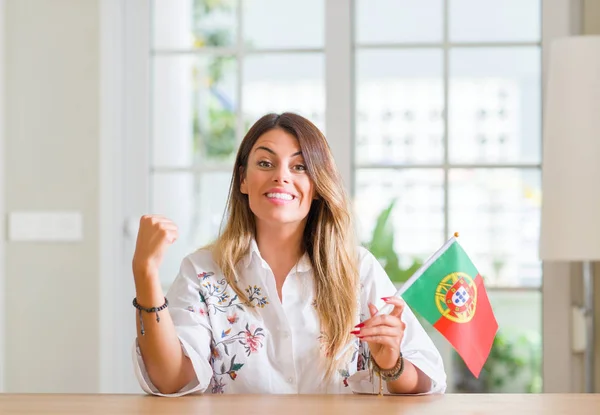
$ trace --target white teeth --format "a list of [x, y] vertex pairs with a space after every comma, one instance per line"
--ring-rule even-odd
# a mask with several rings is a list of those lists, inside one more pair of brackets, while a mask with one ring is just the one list
[[275, 198], [285, 200], [292, 200], [293, 198], [293, 196], [289, 194], [283, 193], [267, 193], [267, 197], [271, 198]]

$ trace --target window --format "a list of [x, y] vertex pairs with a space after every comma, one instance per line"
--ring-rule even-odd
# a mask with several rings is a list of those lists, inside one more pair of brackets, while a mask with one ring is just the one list
[[269, 112], [295, 111], [314, 121], [321, 129], [325, 130], [324, 0], [291, 1], [269, 0], [184, 0], [173, 2], [154, 0], [152, 4], [152, 34], [151, 57], [152, 86], [150, 202], [152, 212], [162, 212], [178, 224], [181, 238], [167, 253], [161, 272], [164, 285], [168, 286], [176, 274], [183, 256], [209, 242], [217, 235], [223, 216], [233, 163], [238, 145], [250, 125], [261, 116]]
[[[515, 0], [499, 2], [492, 0], [383, 0], [377, 1], [355, 0], [355, 198], [362, 239], [368, 243], [379, 215], [395, 201], [391, 215], [394, 232], [394, 251], [398, 254], [400, 267], [388, 267], [392, 278], [401, 283], [456, 230], [462, 235], [459, 239], [485, 279], [500, 327], [496, 343], [480, 380], [474, 379], [453, 353], [449, 352], [446, 363], [454, 377], [449, 389], [459, 391], [541, 391], [541, 265], [537, 253], [539, 227], [541, 176], [541, 5], [539, 0]], [[447, 350], [447, 342], [433, 334], [440, 349]]]
[[[540, 200], [541, 132], [541, 1], [537, 0], [353, 0], [334, 3], [354, 18], [346, 22], [331, 12], [333, 5], [325, 0], [184, 0], [173, 2], [153, 0], [150, 55], [151, 91], [149, 189], [149, 210], [167, 215], [181, 227], [180, 239], [168, 252], [160, 273], [167, 288], [176, 274], [182, 257], [216, 237], [221, 224], [236, 149], [248, 126], [266, 112], [297, 111], [315, 122], [338, 147], [353, 145], [353, 158], [336, 160], [341, 170], [351, 170], [357, 223], [362, 243], [370, 242], [377, 217], [395, 200], [390, 221], [394, 234], [393, 249], [399, 258], [400, 271], [389, 275], [400, 283], [453, 232], [459, 231], [461, 242], [485, 278], [501, 329], [486, 372], [478, 382], [466, 372], [443, 338], [431, 331], [447, 362], [450, 391], [538, 391], [541, 384], [541, 267], [537, 253]], [[355, 133], [351, 138], [335, 130], [340, 123], [329, 123], [326, 108], [348, 105], [343, 83], [332, 89], [332, 78], [339, 75], [352, 80], [353, 115], [342, 121]], [[347, 62], [334, 62], [332, 56], [338, 57], [325, 36], [337, 37], [333, 43], [353, 48]], [[336, 74], [326, 70], [333, 63], [345, 73]]]

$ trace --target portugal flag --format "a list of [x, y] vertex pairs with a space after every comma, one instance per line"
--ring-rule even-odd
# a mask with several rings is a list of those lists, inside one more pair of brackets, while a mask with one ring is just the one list
[[482, 278], [454, 235], [403, 285], [401, 296], [408, 305], [431, 324], [451, 343], [475, 377], [478, 377], [489, 355], [498, 326], [483, 283]]

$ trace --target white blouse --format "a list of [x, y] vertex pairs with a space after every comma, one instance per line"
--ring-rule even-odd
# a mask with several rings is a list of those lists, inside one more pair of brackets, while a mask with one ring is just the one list
[[[320, 394], [329, 393], [379, 393], [379, 377], [370, 375], [367, 365], [369, 357], [367, 344], [356, 339], [355, 350], [336, 375], [325, 382], [319, 320], [314, 304], [314, 288], [311, 262], [306, 254], [288, 275], [282, 288], [282, 302], [278, 297], [274, 276], [269, 266], [261, 257], [257, 244], [253, 241], [250, 254], [241, 262], [240, 281], [257, 313], [249, 311], [226, 281], [208, 250], [199, 250], [183, 259], [179, 273], [168, 292], [169, 310], [184, 352], [191, 360], [197, 378], [175, 394], [164, 395], [151, 383], [136, 340], [133, 348], [134, 370], [141, 387], [147, 393], [164, 396], [179, 396], [191, 393]], [[401, 348], [404, 357], [432, 379], [431, 393], [444, 393], [446, 388], [446, 376], [440, 354], [410, 309], [406, 307], [401, 317], [406, 326]], [[368, 302], [380, 308], [385, 304], [380, 298], [395, 295], [396, 289], [374, 255], [360, 247], [360, 321], [369, 319]], [[384, 383], [384, 393], [388, 393]]]

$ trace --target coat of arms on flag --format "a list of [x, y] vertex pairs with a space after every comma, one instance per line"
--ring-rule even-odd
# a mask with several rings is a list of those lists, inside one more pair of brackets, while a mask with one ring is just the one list
[[476, 302], [477, 288], [472, 278], [467, 274], [460, 272], [454, 272], [445, 277], [438, 285], [436, 292], [436, 305], [441, 314], [446, 318], [458, 322], [468, 322], [473, 317], [476, 306]]

